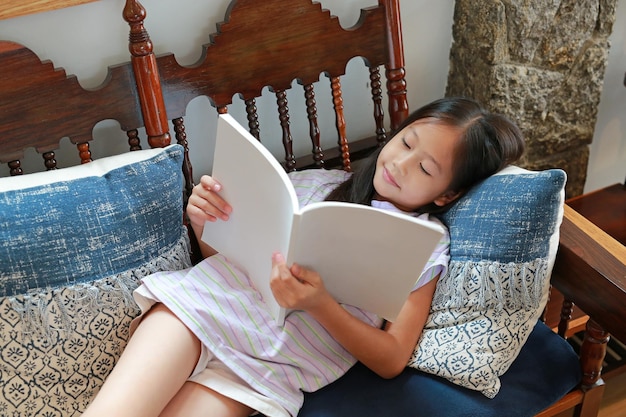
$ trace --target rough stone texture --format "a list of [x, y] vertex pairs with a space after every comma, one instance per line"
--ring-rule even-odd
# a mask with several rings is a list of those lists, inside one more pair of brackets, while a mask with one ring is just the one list
[[522, 165], [530, 169], [562, 168], [568, 173], [567, 196], [572, 197], [583, 192], [589, 154], [589, 145], [592, 141], [609, 49], [608, 39], [615, 19], [616, 0], [456, 0], [447, 95], [463, 95], [476, 98], [494, 111], [506, 114], [517, 122], [526, 136], [528, 149]]

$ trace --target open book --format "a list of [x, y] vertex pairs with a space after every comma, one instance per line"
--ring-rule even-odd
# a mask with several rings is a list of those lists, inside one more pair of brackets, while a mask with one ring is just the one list
[[357, 306], [391, 321], [396, 317], [443, 233], [442, 227], [404, 214], [351, 203], [331, 202], [312, 203], [300, 209], [295, 190], [287, 174], [273, 155], [229, 115], [219, 115], [212, 176], [224, 186], [220, 193], [233, 208], [229, 221], [206, 222], [202, 239], [244, 271], [260, 293], [277, 322], [282, 325], [286, 312], [275, 300], [269, 285], [272, 254], [277, 251], [283, 253], [289, 266], [294, 262], [315, 270], [320, 274], [328, 291], [341, 303]]

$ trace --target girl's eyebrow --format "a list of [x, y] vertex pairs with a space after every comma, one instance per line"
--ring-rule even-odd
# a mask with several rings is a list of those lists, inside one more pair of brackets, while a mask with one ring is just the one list
[[[430, 160], [435, 164], [438, 171], [441, 172], [442, 169], [440, 163], [428, 152], [424, 150], [422, 150], [423, 153], [426, 158]], [[420, 137], [417, 130], [415, 126], [410, 127], [410, 131], [419, 143]]]

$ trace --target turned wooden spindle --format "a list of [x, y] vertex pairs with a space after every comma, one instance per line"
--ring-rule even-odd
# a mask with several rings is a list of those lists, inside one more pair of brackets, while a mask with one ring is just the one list
[[582, 370], [583, 371], [582, 382], [582, 386], [589, 388], [598, 383], [601, 375], [602, 365], [606, 352], [607, 345], [610, 338], [610, 334], [594, 321], [591, 318], [587, 323], [585, 334], [580, 353]]
[[78, 156], [80, 159], [80, 163], [83, 164], [93, 161], [93, 159], [91, 159], [91, 151], [89, 148], [89, 142], [84, 142], [76, 144], [76, 149], [78, 149]]
[[55, 154], [53, 151], [49, 151], [42, 154], [42, 156], [44, 160], [44, 165], [46, 168], [46, 170], [53, 170], [57, 169], [57, 162], [55, 158]]
[[260, 141], [260, 130], [257, 109], [256, 102], [257, 101], [253, 98], [245, 100], [246, 113], [248, 122], [249, 130], [252, 135]]
[[92, 161], [92, 154], [91, 154], [89, 142], [81, 142], [83, 143], [78, 143], [76, 146], [78, 151], [81, 164], [87, 163]]
[[333, 106], [335, 114], [335, 121], [338, 137], [337, 143], [340, 151], [343, 169], [348, 172], [352, 171], [351, 164], [349, 145], [346, 132], [346, 123], [344, 115], [344, 109], [340, 78], [338, 77], [331, 77], [331, 88], [333, 100]]
[[276, 93], [280, 124], [282, 132], [282, 141], [285, 152], [285, 169], [289, 172], [294, 171], [296, 167], [296, 162], [293, 150], [293, 141], [290, 129], [290, 122], [288, 102], [285, 90], [278, 90]]
[[189, 155], [189, 145], [185, 128], [183, 116], [172, 120], [173, 125], [174, 127], [176, 142], [182, 146], [184, 150], [183, 165], [182, 167], [185, 184], [184, 202], [185, 206], [192, 192], [194, 185], [192, 167]]
[[565, 338], [567, 336], [567, 332], [569, 328], [569, 324], [571, 320], [574, 307], [574, 303], [569, 300], [563, 300], [562, 306], [560, 314], [560, 318], [558, 326], [558, 333], [560, 336]]
[[23, 170], [21, 167], [21, 161], [19, 160], [8, 161], [8, 165], [10, 172], [10, 176], [22, 175], [23, 174]]
[[169, 145], [171, 141], [167, 117], [158, 70], [151, 40], [143, 23], [147, 14], [144, 8], [137, 0], [127, 0], [123, 12], [123, 16], [130, 26], [129, 47], [133, 69], [138, 92], [148, 140], [151, 147], [163, 147]]
[[137, 129], [132, 129], [126, 132], [130, 151], [134, 151], [142, 149], [139, 137], [139, 134]]
[[380, 77], [381, 79], [379, 68], [370, 68], [370, 81], [372, 98], [374, 105], [374, 109], [373, 111], [376, 129], [375, 128], [377, 142], [378, 146], [382, 146], [387, 140], [384, 124], [384, 112], [382, 102], [382, 91]]
[[312, 146], [312, 155], [316, 166], [320, 168], [324, 166], [324, 156], [320, 141], [320, 130], [318, 124], [317, 112], [314, 88], [313, 84], [306, 84], [304, 87], [304, 92], [307, 116], [309, 123], [309, 134]]

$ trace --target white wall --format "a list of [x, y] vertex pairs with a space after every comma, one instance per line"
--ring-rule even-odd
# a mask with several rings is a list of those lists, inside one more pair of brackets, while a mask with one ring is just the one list
[[626, 176], [626, 89], [624, 82], [626, 71], [626, 2], [620, 0], [618, 4], [616, 21], [610, 38], [611, 44], [607, 69], [605, 73], [604, 86], [599, 107], [595, 132], [590, 151], [590, 156], [585, 187], [585, 192], [592, 191], [616, 183], [623, 183]]
[[[121, 17], [124, 0], [104, 0], [97, 2], [39, 14], [0, 21], [0, 39], [12, 40], [30, 47], [43, 59], [52, 60], [56, 66], [65, 68], [68, 74], [75, 74], [83, 86], [92, 88], [100, 85], [105, 79], [107, 66], [130, 59], [127, 47], [128, 27]], [[454, 0], [401, 0], [401, 8], [410, 108], [414, 109], [444, 94], [448, 69], [448, 55], [451, 39]], [[626, 70], [626, 47], [623, 40], [626, 33], [626, 7], [622, 3], [618, 9], [618, 18], [614, 31], [612, 47], [595, 137], [591, 152], [587, 190], [594, 189], [623, 180], [626, 175], [626, 130], [622, 118], [626, 119], [626, 88], [622, 86], [622, 79]], [[145, 24], [151, 36], [156, 53], [173, 52], [182, 65], [194, 63], [201, 54], [200, 45], [208, 42], [209, 34], [216, 31], [216, 23], [222, 21], [229, 0], [141, 0], [148, 12]], [[190, 103], [187, 119], [187, 133], [193, 149], [198, 150], [197, 142], [211, 143], [213, 137], [211, 124], [216, 112], [207, 109], [206, 100], [198, 99]], [[350, 26], [356, 22], [359, 8], [375, 4], [376, 0], [321, 0], [322, 5], [336, 15], [344, 26]], [[203, 146], [204, 154], [193, 154], [194, 176], [210, 170], [211, 146]], [[117, 134], [117, 126], [105, 122], [97, 127], [94, 137]], [[349, 88], [364, 89], [366, 82], [358, 79], [343, 81], [344, 93], [348, 94]], [[242, 122], [242, 106], [234, 105], [230, 112]], [[291, 118], [295, 130], [302, 121], [297, 118]], [[94, 146], [93, 153], [101, 157], [103, 151]], [[29, 154], [38, 164], [40, 158]], [[0, 176], [7, 175], [6, 171], [0, 171]], [[361, 123], [356, 120], [352, 124], [357, 126]], [[72, 146], [64, 141], [63, 147]]]

